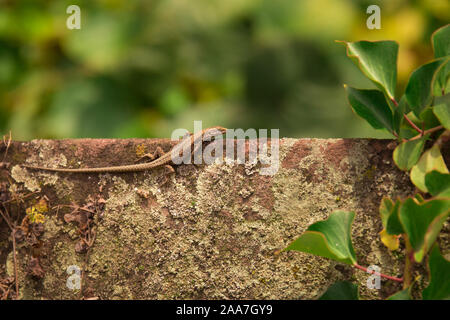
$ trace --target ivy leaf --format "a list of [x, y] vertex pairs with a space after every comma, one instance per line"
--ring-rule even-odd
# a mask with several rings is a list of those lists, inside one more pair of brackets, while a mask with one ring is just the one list
[[351, 227], [355, 214], [354, 212], [336, 211], [331, 214], [327, 220], [317, 222], [309, 226], [305, 233], [303, 234], [286, 248], [283, 250], [293, 250], [300, 251], [332, 259], [336, 261], [352, 265], [356, 264], [356, 259], [354, 250], [351, 241]]
[[446, 128], [444, 129], [450, 130], [450, 104], [449, 104], [441, 103], [443, 104], [436, 105], [433, 107], [433, 111], [436, 116], [439, 120], [441, 124]]
[[416, 282], [416, 281], [420, 279], [420, 276], [417, 276], [411, 284], [406, 288], [388, 297], [386, 300], [413, 300], [412, 295], [411, 296], [412, 289]]
[[368, 41], [349, 42], [341, 41], [337, 41], [346, 45], [347, 49], [347, 54], [358, 66], [367, 77], [374, 82], [376, 86], [383, 90], [391, 100], [395, 100], [395, 91], [397, 79], [397, 66], [398, 44], [394, 41], [376, 41], [372, 42]]
[[388, 297], [387, 300], [412, 300], [411, 295], [411, 290], [412, 286], [409, 286], [409, 287], [402, 290]]
[[393, 251], [398, 249], [399, 247], [399, 236], [397, 235], [391, 235], [387, 233], [386, 229], [384, 229], [378, 234], [380, 235], [380, 239], [385, 246], [390, 250]]
[[[450, 55], [450, 24], [449, 24], [435, 31], [432, 36], [432, 42], [435, 58], [439, 58], [444, 57]], [[437, 81], [438, 90], [445, 94], [446, 84], [448, 81], [450, 70], [450, 63], [447, 63], [445, 67], [442, 68], [437, 77]]]
[[432, 35], [432, 44], [434, 52], [435, 58], [438, 58], [450, 55], [450, 24], [447, 24], [447, 25], [440, 28], [435, 31]]
[[450, 92], [450, 87], [449, 83], [450, 75], [450, 59], [447, 57], [446, 63], [438, 70], [434, 84], [434, 92], [435, 96], [441, 95], [445, 95], [445, 94]]
[[401, 223], [400, 224], [399, 215], [399, 210], [401, 203], [399, 200], [397, 200], [391, 214], [388, 219], [386, 227], [386, 232], [390, 235], [399, 235], [405, 232], [404, 231], [404, 230]]
[[427, 188], [429, 193], [434, 196], [443, 197], [450, 197], [450, 174], [446, 173], [442, 173], [434, 170], [426, 174], [425, 179], [425, 184]]
[[450, 105], [450, 93], [440, 96], [435, 96], [434, 101], [434, 105], [445, 104]]
[[[409, 106], [408, 106], [405, 95], [403, 95], [399, 102], [399, 104], [394, 110], [394, 115], [393, 119], [394, 126], [394, 131], [400, 133], [401, 131], [402, 124], [404, 120], [404, 114], [406, 114], [410, 112]], [[409, 124], [408, 127], [410, 128]]]
[[450, 199], [434, 199], [418, 203], [411, 198], [407, 198], [400, 207], [400, 212], [399, 217], [404, 229], [408, 236], [411, 245], [414, 250], [414, 257], [415, 261], [420, 262], [434, 242], [443, 225], [450, 213]]
[[389, 250], [393, 251], [398, 249], [399, 245], [399, 236], [395, 234], [389, 234], [387, 231], [387, 227], [390, 216], [393, 214], [397, 215], [399, 204], [398, 199], [395, 204], [390, 198], [384, 197], [380, 205], [379, 211], [384, 229], [379, 233], [382, 242]]
[[415, 201], [419, 203], [421, 203], [425, 201], [425, 200], [421, 194], [417, 193], [414, 197]]
[[385, 97], [382, 92], [378, 90], [362, 89], [358, 89], [347, 86], [345, 86], [347, 93], [349, 102], [354, 112], [367, 121], [373, 128], [378, 129], [386, 128], [392, 133], [394, 126], [394, 118], [393, 113], [386, 101]]
[[418, 134], [416, 130], [412, 128], [409, 124], [406, 123], [402, 123], [399, 134], [399, 137], [405, 139], [410, 139], [414, 137]]
[[408, 82], [407, 86], [405, 90], [405, 94], [408, 104], [417, 117], [420, 117], [421, 111], [426, 107], [430, 105], [432, 99], [433, 91], [433, 85], [437, 74], [440, 69], [450, 58], [440, 58], [421, 66], [413, 72]]
[[423, 289], [422, 296], [424, 300], [439, 300], [443, 299], [448, 300], [450, 299], [450, 283], [449, 279], [450, 269], [450, 261], [446, 260], [440, 253], [439, 248], [436, 244], [432, 250], [428, 259], [429, 276], [430, 282], [427, 288]]
[[416, 164], [419, 159], [428, 136], [424, 136], [419, 139], [407, 141], [402, 143], [396, 147], [393, 153], [393, 157], [394, 161], [398, 167], [402, 170], [409, 170]]
[[394, 206], [394, 202], [389, 198], [384, 196], [380, 204], [379, 211], [383, 226], [386, 227], [388, 219], [391, 213]]
[[417, 188], [424, 192], [429, 192], [425, 184], [425, 175], [429, 172], [434, 170], [438, 171], [442, 173], [448, 173], [447, 167], [437, 144], [436, 143], [433, 147], [423, 153], [419, 161], [411, 170], [410, 176], [411, 180]]
[[386, 230], [381, 236], [387, 237], [387, 235], [398, 235], [405, 232], [404, 231], [398, 217], [399, 208], [401, 203], [400, 200], [396, 200], [395, 204], [390, 198], [386, 197], [382, 199], [379, 210], [382, 222], [384, 228], [382, 232]]
[[423, 122], [423, 129], [426, 130], [437, 126], [441, 124], [439, 120], [433, 111], [434, 108], [432, 106], [428, 106], [423, 109], [420, 114], [420, 118]]
[[327, 290], [318, 300], [359, 300], [358, 286], [348, 281], [338, 281], [331, 285]]

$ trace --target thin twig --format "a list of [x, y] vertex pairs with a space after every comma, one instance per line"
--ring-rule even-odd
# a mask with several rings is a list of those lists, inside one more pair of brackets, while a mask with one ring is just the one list
[[[88, 237], [90, 238], [91, 229], [92, 231], [93, 235], [92, 239], [90, 239], [89, 240], [88, 249], [86, 253], [86, 254], [82, 271], [80, 286], [80, 290], [79, 297], [81, 300], [83, 297], [83, 285], [85, 276], [85, 272], [92, 247], [96, 239], [96, 230], [98, 226], [98, 208], [96, 205], [96, 212], [94, 212], [94, 224], [96, 228], [94, 229], [95, 228], [90, 229], [88, 220]], [[91, 212], [91, 211], [86, 210], [86, 211]]]
[[412, 138], [411, 138], [406, 141], [411, 141], [419, 139], [425, 135], [430, 134], [436, 131], [440, 130], [444, 128], [442, 125], [440, 125], [433, 128], [423, 131], [423, 133], [417, 135]]
[[6, 146], [6, 149], [2, 162], [4, 162], [6, 158], [8, 151], [9, 148], [11, 143], [12, 138], [11, 131], [9, 133], [9, 138], [7, 142], [5, 140], [5, 136], [3, 136], [3, 142]]
[[7, 204], [15, 201], [22, 200], [25, 198], [26, 198], [35, 194], [39, 192], [37, 191], [24, 196], [19, 197], [21, 198], [16, 198], [8, 200], [3, 202], [3, 204]]
[[370, 271], [366, 268], [357, 264], [356, 264], [353, 266], [368, 273], [374, 274], [385, 278], [388, 279], [399, 282], [403, 282], [403, 279], [387, 275], [374, 271]]
[[[403, 114], [404, 119], [419, 133], [423, 134], [423, 131], [416, 125], [410, 120], [406, 114]], [[391, 101], [394, 103], [395, 107], [398, 107], [399, 104], [398, 103], [394, 98], [391, 98]]]
[[16, 300], [18, 300], [19, 296], [19, 291], [18, 274], [17, 267], [16, 248], [16, 244], [15, 235], [16, 229], [14, 229], [12, 233], [13, 249], [14, 266], [15, 278], [16, 296]]
[[3, 295], [2, 300], [6, 300], [8, 297], [10, 291], [13, 285], [13, 283], [11, 283], [7, 288], [7, 289]]
[[[0, 210], [0, 213], [5, 221], [7, 222], [8, 226], [12, 232], [14, 228], [13, 227], [11, 223], [9, 217], [9, 213], [7, 216], [2, 212], [4, 211]], [[3, 206], [5, 209], [5, 210], [7, 209]]]
[[76, 210], [73, 211], [80, 210], [85, 211], [90, 213], [95, 214], [95, 212], [84, 207], [82, 207], [74, 205], [59, 205], [52, 207], [52, 209], [57, 208], [58, 211], [60, 207], [61, 208], [64, 207], [68, 207]]

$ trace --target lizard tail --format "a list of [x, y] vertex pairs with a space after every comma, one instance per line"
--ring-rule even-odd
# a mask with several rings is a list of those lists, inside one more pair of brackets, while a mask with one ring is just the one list
[[79, 173], [102, 173], [123, 172], [138, 171], [142, 171], [148, 169], [148, 164], [144, 163], [143, 164], [139, 164], [123, 166], [113, 167], [86, 168], [77, 168], [79, 169], [71, 168], [52, 168], [36, 166], [26, 165], [22, 164], [21, 166], [29, 169], [38, 170], [42, 170], [54, 172]]

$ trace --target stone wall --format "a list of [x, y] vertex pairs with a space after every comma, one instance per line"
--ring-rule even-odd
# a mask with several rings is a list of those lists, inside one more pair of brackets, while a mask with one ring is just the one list
[[[21, 202], [8, 202], [9, 213], [19, 224], [25, 215], [25, 210], [44, 197], [50, 209], [44, 213], [44, 229], [37, 232], [38, 240], [17, 239], [17, 261], [20, 284], [20, 297], [26, 299], [75, 299], [80, 297], [79, 290], [69, 290], [67, 268], [74, 265], [83, 270], [83, 296], [104, 299], [315, 299], [337, 280], [358, 280], [362, 298], [375, 299], [383, 298], [399, 289], [400, 284], [382, 280], [381, 290], [368, 290], [365, 285], [368, 274], [349, 266], [300, 252], [279, 252], [313, 223], [327, 218], [336, 209], [356, 212], [352, 233], [359, 265], [377, 264], [385, 274], [401, 276], [403, 259], [390, 252], [381, 243], [377, 234], [382, 230], [378, 207], [383, 196], [404, 197], [413, 193], [414, 189], [407, 174], [398, 170], [392, 162], [392, 152], [396, 142], [389, 140], [352, 139], [280, 139], [280, 167], [274, 176], [260, 175], [261, 164], [250, 165], [219, 163], [208, 165], [179, 165], [172, 174], [165, 167], [134, 173], [101, 174], [57, 173], [21, 168], [21, 163], [54, 167], [93, 167], [128, 164], [133, 163], [143, 151], [154, 151], [158, 145], [168, 152], [174, 142], [158, 139], [128, 139], [34, 140], [30, 142], [12, 142], [5, 160], [10, 166], [2, 169], [3, 192], [10, 198], [25, 197]], [[0, 277], [15, 276], [10, 231], [5, 221], [0, 220]], [[1, 156], [7, 150], [3, 145]]]

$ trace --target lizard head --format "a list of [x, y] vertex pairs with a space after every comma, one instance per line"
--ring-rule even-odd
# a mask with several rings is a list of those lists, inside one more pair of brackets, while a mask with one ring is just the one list
[[223, 127], [217, 126], [216, 127], [212, 127], [205, 130], [204, 129], [203, 137], [203, 141], [207, 141], [211, 140], [211, 138], [223, 135], [224, 134], [225, 134], [227, 129]]

